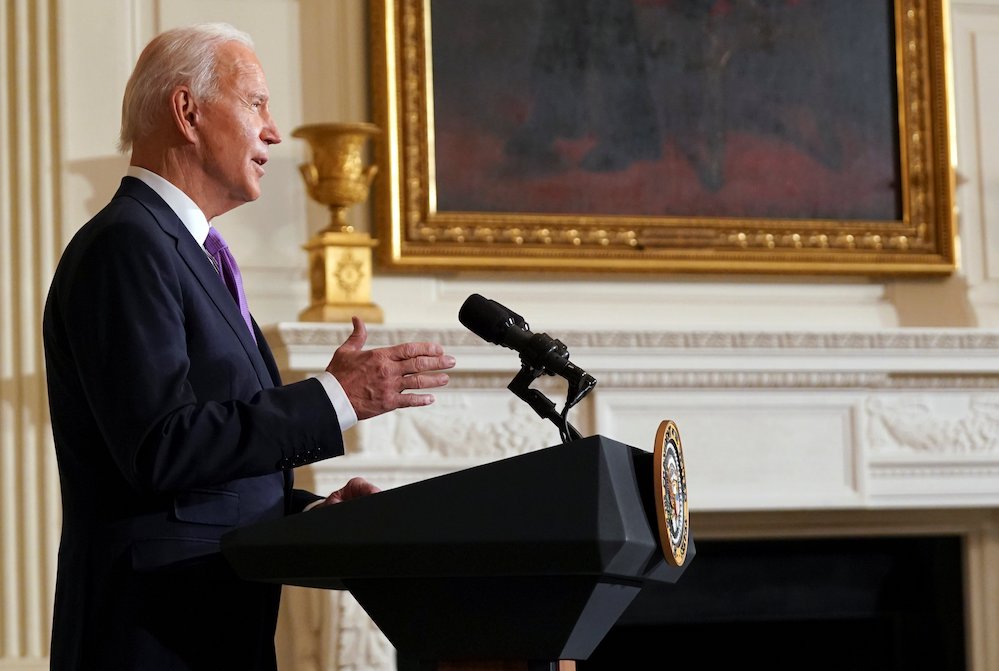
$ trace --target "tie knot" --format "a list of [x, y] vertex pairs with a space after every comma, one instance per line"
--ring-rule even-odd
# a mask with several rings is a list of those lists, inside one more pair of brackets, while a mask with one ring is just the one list
[[211, 255], [215, 256], [222, 250], [227, 248], [227, 244], [224, 239], [212, 225], [209, 229], [208, 236], [204, 244], [205, 248]]

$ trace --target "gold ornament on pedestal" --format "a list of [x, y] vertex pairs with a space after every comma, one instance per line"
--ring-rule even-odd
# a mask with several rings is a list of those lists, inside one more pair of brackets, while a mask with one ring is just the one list
[[371, 183], [377, 171], [377, 165], [363, 166], [363, 149], [367, 141], [380, 133], [380, 128], [368, 123], [321, 123], [301, 126], [292, 131], [292, 136], [307, 140], [313, 152], [312, 162], [299, 166], [310, 197], [318, 202], [328, 206], [331, 212], [331, 223], [308, 241], [303, 248], [307, 251], [311, 293], [310, 305], [298, 315], [301, 321], [348, 322], [355, 315], [370, 323], [380, 323], [384, 320], [381, 308], [370, 302], [372, 270], [372, 248], [378, 244], [368, 233], [356, 232], [346, 219], [346, 212], [349, 207], [367, 200]]

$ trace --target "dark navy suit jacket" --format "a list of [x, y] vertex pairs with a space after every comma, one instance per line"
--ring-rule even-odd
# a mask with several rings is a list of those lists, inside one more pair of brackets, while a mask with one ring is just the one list
[[52, 640], [52, 669], [274, 669], [273, 639], [280, 587], [246, 582], [236, 578], [218, 552], [221, 535], [236, 527], [293, 513], [319, 497], [292, 489], [292, 468], [344, 453], [338, 421], [322, 385], [314, 378], [281, 387], [273, 356], [255, 323], [256, 344], [247, 329], [236, 304], [201, 247], [165, 202], [142, 181], [126, 176], [112, 201], [74, 236], [60, 260], [46, 303], [43, 329], [50, 409], [61, 483], [63, 517]]

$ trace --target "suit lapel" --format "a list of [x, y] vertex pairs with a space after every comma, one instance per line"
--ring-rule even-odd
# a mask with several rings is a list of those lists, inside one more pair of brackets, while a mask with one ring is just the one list
[[178, 251], [206, 291], [238, 338], [242, 346], [253, 365], [262, 387], [267, 388], [274, 386], [258, 347], [246, 325], [235, 301], [204, 251], [184, 229], [185, 235], [178, 237]]
[[203, 248], [198, 244], [179, 218], [157, 194], [140, 180], [125, 177], [118, 194], [134, 197], [145, 205], [164, 232], [175, 239], [178, 252], [239, 340], [256, 373], [262, 387], [269, 388], [275, 386], [272, 376], [256, 343], [248, 330], [236, 303], [218, 274]]

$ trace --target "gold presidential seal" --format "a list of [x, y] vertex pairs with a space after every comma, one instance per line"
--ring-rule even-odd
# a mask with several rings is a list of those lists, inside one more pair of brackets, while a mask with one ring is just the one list
[[671, 565], [680, 567], [684, 563], [688, 546], [689, 528], [689, 516], [686, 479], [683, 453], [677, 426], [672, 420], [663, 420], [660, 424], [656, 435], [653, 458], [654, 491], [660, 543], [666, 560]]

